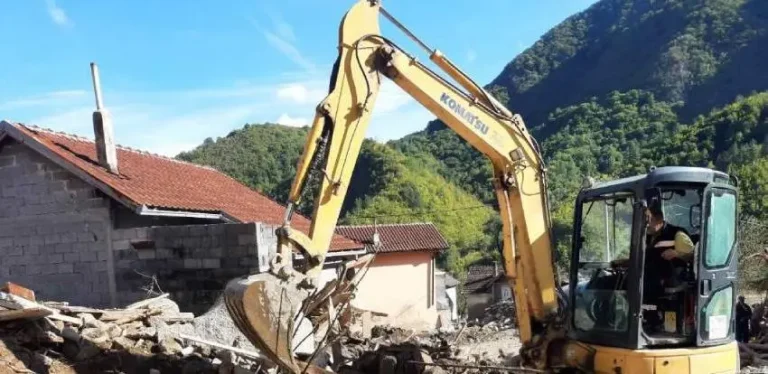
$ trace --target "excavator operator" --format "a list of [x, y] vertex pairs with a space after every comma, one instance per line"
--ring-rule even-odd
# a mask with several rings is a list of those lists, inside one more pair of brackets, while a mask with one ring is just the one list
[[[645, 216], [647, 224], [646, 235], [646, 250], [644, 266], [644, 291], [643, 304], [656, 305], [660, 297], [666, 292], [675, 291], [684, 287], [681, 277], [682, 272], [693, 258], [694, 246], [692, 239], [684, 228], [671, 224], [665, 220], [660, 200], [652, 199], [645, 211]], [[615, 260], [610, 264], [614, 267], [624, 267], [628, 265], [629, 258]], [[656, 313], [647, 314], [649, 324], [656, 327], [661, 321], [657, 319]]]

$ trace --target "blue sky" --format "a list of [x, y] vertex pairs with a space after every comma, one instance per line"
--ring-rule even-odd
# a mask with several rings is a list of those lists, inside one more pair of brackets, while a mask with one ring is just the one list
[[[92, 137], [91, 116], [94, 107], [89, 64], [92, 60], [99, 65], [105, 105], [113, 114], [117, 143], [168, 155], [191, 149], [207, 137], [223, 136], [246, 123], [277, 122], [298, 127], [311, 121], [316, 103], [324, 96], [332, 63], [336, 56], [338, 22], [354, 0], [146, 1], [0, 0], [0, 42], [3, 54], [0, 64], [0, 118]], [[432, 1], [384, 0], [384, 6], [430, 46], [439, 49], [482, 85], [493, 79], [509, 61], [533, 43], [552, 26], [592, 4], [595, 0], [540, 0]], [[393, 84], [385, 82], [367, 136], [384, 142], [422, 129], [433, 116]], [[381, 17], [382, 33], [426, 60], [427, 56]]]

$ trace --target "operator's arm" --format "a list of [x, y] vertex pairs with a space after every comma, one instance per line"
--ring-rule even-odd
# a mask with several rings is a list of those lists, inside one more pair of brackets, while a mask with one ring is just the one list
[[690, 236], [686, 234], [682, 229], [676, 233], [674, 240], [674, 248], [666, 251], [662, 253], [662, 257], [667, 260], [670, 260], [674, 258], [678, 258], [683, 260], [688, 261], [692, 260], [693, 256], [694, 249], [694, 245]]

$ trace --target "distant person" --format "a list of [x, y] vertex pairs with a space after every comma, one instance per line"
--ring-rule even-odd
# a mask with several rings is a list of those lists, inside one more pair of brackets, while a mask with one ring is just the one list
[[736, 341], [746, 343], [750, 340], [750, 323], [752, 315], [752, 310], [750, 306], [745, 302], [745, 297], [741, 295], [738, 298], [738, 302], [736, 306]]

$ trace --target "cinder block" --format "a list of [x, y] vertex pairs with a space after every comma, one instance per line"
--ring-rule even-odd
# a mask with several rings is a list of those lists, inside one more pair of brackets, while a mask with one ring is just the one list
[[91, 267], [92, 271], [96, 272], [105, 271], [107, 270], [107, 266], [106, 262], [93, 262], [92, 264], [91, 262]]
[[49, 234], [44, 236], [44, 244], [47, 245], [56, 244], [61, 243], [61, 239], [60, 235], [56, 234]]
[[24, 253], [25, 256], [35, 256], [39, 255], [40, 251], [40, 246], [35, 244], [31, 244], [25, 248]]
[[81, 251], [77, 253], [79, 257], [79, 261], [84, 262], [91, 262], [98, 261], [98, 252], [92, 251]]
[[80, 261], [80, 254], [75, 252], [71, 253], [68, 253], [64, 254], [63, 262], [67, 263], [74, 263]]
[[104, 250], [100, 251], [93, 251], [89, 253], [96, 253], [97, 255], [97, 260], [100, 261], [107, 261], [108, 259], [109, 252], [107, 250]]
[[138, 258], [141, 260], [149, 260], [154, 259], [156, 258], [156, 254], [155, 250], [141, 250], [136, 252], [138, 252]]
[[58, 264], [63, 262], [63, 255], [61, 254], [50, 254], [46, 256], [48, 264]]
[[201, 260], [199, 259], [184, 259], [184, 268], [189, 269], [197, 269], [201, 268], [202, 264]]
[[240, 234], [242, 235], [238, 235], [238, 245], [250, 245], [255, 244], [255, 235], [250, 235]]
[[223, 257], [224, 253], [224, 252], [223, 248], [219, 247], [214, 247], [207, 250], [209, 256], [219, 258]]
[[29, 239], [29, 244], [32, 245], [41, 245], [45, 244], [44, 239], [44, 237], [39, 235], [31, 235]]
[[73, 273], [74, 269], [73, 264], [71, 263], [60, 263], [62, 264], [58, 264], [57, 271], [61, 274], [66, 274]]
[[23, 256], [24, 252], [24, 246], [13, 246], [9, 247], [6, 247], [6, 248], [5, 252], [7, 256], [15, 257], [18, 256]]
[[129, 240], [119, 240], [114, 242], [112, 248], [117, 251], [123, 250], [127, 250], [131, 248]]
[[3, 247], [9, 247], [13, 245], [14, 244], [14, 240], [11, 238], [0, 238], [0, 248]]
[[0, 156], [0, 168], [2, 168], [16, 165], [16, 156], [14, 155], [8, 155], [6, 156]]
[[220, 268], [220, 259], [216, 258], [217, 259], [203, 259], [202, 262], [202, 267], [207, 269]]
[[85, 243], [94, 242], [98, 238], [94, 236], [94, 233], [88, 232], [78, 232], [78, 242]]
[[9, 275], [12, 277], [26, 276], [26, 266], [24, 265], [11, 265], [9, 268]]
[[173, 251], [169, 249], [164, 248], [160, 248], [156, 250], [155, 249], [156, 254], [156, 258], [172, 258], [173, 256]]
[[60, 244], [56, 244], [54, 251], [56, 253], [68, 253], [72, 251], [72, 245], [68, 243], [58, 243]]
[[75, 243], [78, 241], [77, 234], [76, 232], [69, 231], [70, 229], [69, 227], [65, 227], [68, 231], [61, 234], [61, 239], [63, 243]]
[[38, 275], [42, 274], [42, 271], [43, 265], [27, 265], [26, 270], [26, 274], [29, 275]]
[[41, 274], [43, 275], [47, 275], [56, 274], [57, 272], [58, 266], [55, 264], [47, 264], [45, 265], [41, 265]]

